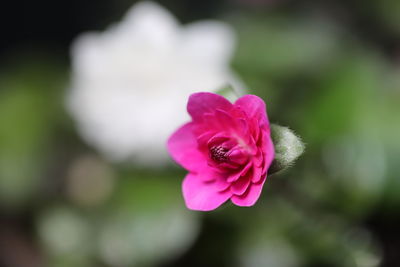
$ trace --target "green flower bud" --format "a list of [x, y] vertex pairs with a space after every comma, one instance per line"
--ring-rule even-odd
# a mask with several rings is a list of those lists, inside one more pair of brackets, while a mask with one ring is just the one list
[[291, 130], [289, 128], [274, 124], [271, 124], [271, 135], [275, 150], [275, 157], [268, 171], [268, 175], [278, 172], [287, 168], [291, 166], [300, 155], [304, 152], [305, 146], [299, 137]]
[[218, 89], [217, 89], [215, 93], [220, 95], [224, 97], [233, 103], [234, 102], [238, 99], [240, 95], [237, 89], [233, 88], [231, 85], [227, 85], [222, 87]]

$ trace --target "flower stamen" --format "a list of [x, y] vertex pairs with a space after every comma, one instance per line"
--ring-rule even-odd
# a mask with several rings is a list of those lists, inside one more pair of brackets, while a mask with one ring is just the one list
[[220, 163], [228, 161], [227, 152], [229, 151], [228, 149], [221, 146], [214, 146], [210, 148], [210, 158], [215, 161], [215, 162]]

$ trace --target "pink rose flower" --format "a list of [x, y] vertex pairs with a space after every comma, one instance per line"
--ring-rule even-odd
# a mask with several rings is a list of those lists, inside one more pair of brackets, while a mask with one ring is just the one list
[[233, 104], [223, 97], [212, 93], [195, 93], [190, 96], [187, 106], [188, 113], [192, 116], [192, 121], [179, 128], [168, 140], [168, 150], [175, 161], [189, 171], [182, 184], [183, 195], [187, 208], [194, 210], [208, 211], [215, 209], [228, 200], [239, 206], [252, 206], [259, 197], [266, 179], [267, 171], [274, 157], [274, 149], [270, 134], [270, 127], [265, 104], [262, 99], [254, 95], [246, 95], [240, 98]]

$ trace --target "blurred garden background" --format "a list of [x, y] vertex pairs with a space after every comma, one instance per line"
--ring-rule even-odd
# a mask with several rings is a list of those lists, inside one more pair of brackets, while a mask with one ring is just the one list
[[[400, 267], [400, 2], [395, 0], [366, 1], [348, 0], [214, 0], [198, 1], [168, 0], [134, 6], [136, 2], [127, 0], [69, 1], [5, 1], [2, 5], [0, 55], [0, 267], [64, 267], [187, 266], [302, 267], [325, 266], [352, 267]], [[270, 121], [292, 128], [306, 142], [306, 151], [291, 168], [268, 178], [261, 197], [253, 208], [244, 208], [228, 205], [207, 213], [186, 210], [181, 194], [181, 181], [186, 173], [166, 156], [164, 135], [179, 124], [186, 112], [184, 102], [191, 90], [212, 92], [220, 81], [233, 84], [242, 93], [256, 94], [266, 100]], [[219, 21], [195, 27], [184, 26], [210, 19]], [[81, 37], [86, 31], [96, 33]]]

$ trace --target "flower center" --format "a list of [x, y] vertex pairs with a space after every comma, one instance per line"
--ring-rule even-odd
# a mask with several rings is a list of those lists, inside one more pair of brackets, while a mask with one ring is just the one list
[[221, 146], [214, 146], [210, 148], [210, 155], [211, 159], [218, 163], [225, 162], [228, 160], [227, 153], [229, 151], [228, 149]]

